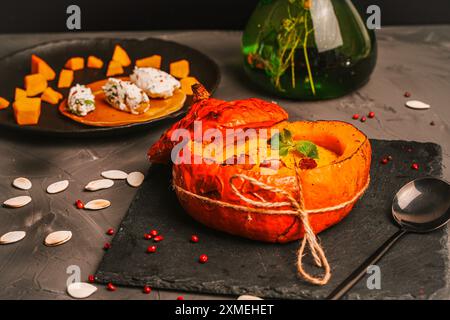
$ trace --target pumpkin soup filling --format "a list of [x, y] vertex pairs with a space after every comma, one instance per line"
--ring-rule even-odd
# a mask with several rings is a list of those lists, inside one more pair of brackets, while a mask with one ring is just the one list
[[192, 157], [191, 162], [202, 160], [201, 161], [206, 164], [218, 163], [222, 166], [235, 166], [244, 170], [263, 171], [267, 174], [271, 173], [266, 169], [279, 170], [287, 169], [292, 170], [299, 169], [306, 170], [329, 165], [335, 163], [339, 158], [338, 154], [324, 146], [320, 146], [309, 140], [295, 140], [289, 130], [283, 129], [281, 134], [277, 133], [267, 140], [254, 136], [248, 139], [242, 139], [234, 137], [234, 141], [232, 140], [220, 141], [220, 139], [211, 141], [190, 141], [188, 145], [189, 153]]

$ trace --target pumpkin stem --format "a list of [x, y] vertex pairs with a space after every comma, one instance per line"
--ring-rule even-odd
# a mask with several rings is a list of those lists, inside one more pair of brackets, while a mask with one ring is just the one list
[[203, 100], [209, 99], [210, 95], [210, 94], [203, 85], [202, 85], [198, 83], [193, 85], [192, 86], [192, 90], [194, 94], [193, 100], [196, 102]]

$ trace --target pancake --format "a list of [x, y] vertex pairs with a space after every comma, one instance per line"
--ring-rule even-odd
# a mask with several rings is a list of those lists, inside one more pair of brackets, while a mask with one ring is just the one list
[[[186, 99], [186, 94], [179, 90], [175, 90], [172, 97], [165, 99], [150, 99], [150, 106], [149, 110], [142, 114], [136, 115], [116, 109], [110, 106], [106, 100], [105, 95], [102, 90], [102, 86], [107, 82], [107, 78], [87, 85], [95, 95], [96, 109], [83, 117], [74, 114], [67, 110], [67, 98], [59, 104], [59, 111], [65, 116], [75, 121], [89, 126], [110, 127], [121, 126], [136, 123], [145, 122], [163, 117], [179, 110], [182, 108]], [[128, 77], [121, 77], [120, 80], [128, 80]]]

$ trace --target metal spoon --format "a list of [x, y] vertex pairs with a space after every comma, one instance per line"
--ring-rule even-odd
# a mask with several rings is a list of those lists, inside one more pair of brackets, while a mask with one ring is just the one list
[[419, 178], [404, 185], [397, 193], [393, 200], [392, 209], [392, 216], [401, 228], [383, 244], [328, 296], [327, 299], [338, 300], [348, 292], [366, 273], [369, 266], [377, 263], [382, 257], [401, 237], [407, 233], [424, 233], [433, 231], [447, 224], [450, 219], [450, 185], [446, 182], [442, 180], [434, 178]]

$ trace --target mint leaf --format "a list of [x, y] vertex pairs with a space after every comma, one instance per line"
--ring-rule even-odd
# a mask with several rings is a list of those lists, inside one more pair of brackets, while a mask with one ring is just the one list
[[272, 151], [273, 150], [278, 150], [280, 147], [280, 135], [279, 133], [275, 133], [270, 139], [270, 143]]
[[273, 135], [270, 140], [271, 148], [274, 150], [279, 149], [279, 156], [284, 157], [288, 155], [291, 148], [296, 150], [307, 158], [316, 159], [318, 158], [318, 151], [317, 146], [313, 143], [309, 141], [302, 140], [295, 142], [293, 141], [292, 134], [289, 130], [283, 128], [283, 131], [279, 133]]
[[271, 148], [274, 150], [278, 150], [281, 157], [287, 156], [289, 152], [290, 149], [293, 148], [292, 136], [289, 130], [284, 129], [281, 133], [277, 133], [272, 136], [270, 140]]
[[318, 157], [318, 151], [317, 146], [313, 143], [309, 141], [306, 141], [302, 140], [295, 143], [295, 149], [306, 157], [313, 159], [317, 159]]
[[279, 156], [284, 157], [288, 155], [289, 151], [292, 147], [290, 146], [284, 146], [279, 149]]
[[292, 145], [293, 141], [292, 140], [292, 135], [290, 131], [284, 128], [280, 136], [281, 142], [283, 144]]

